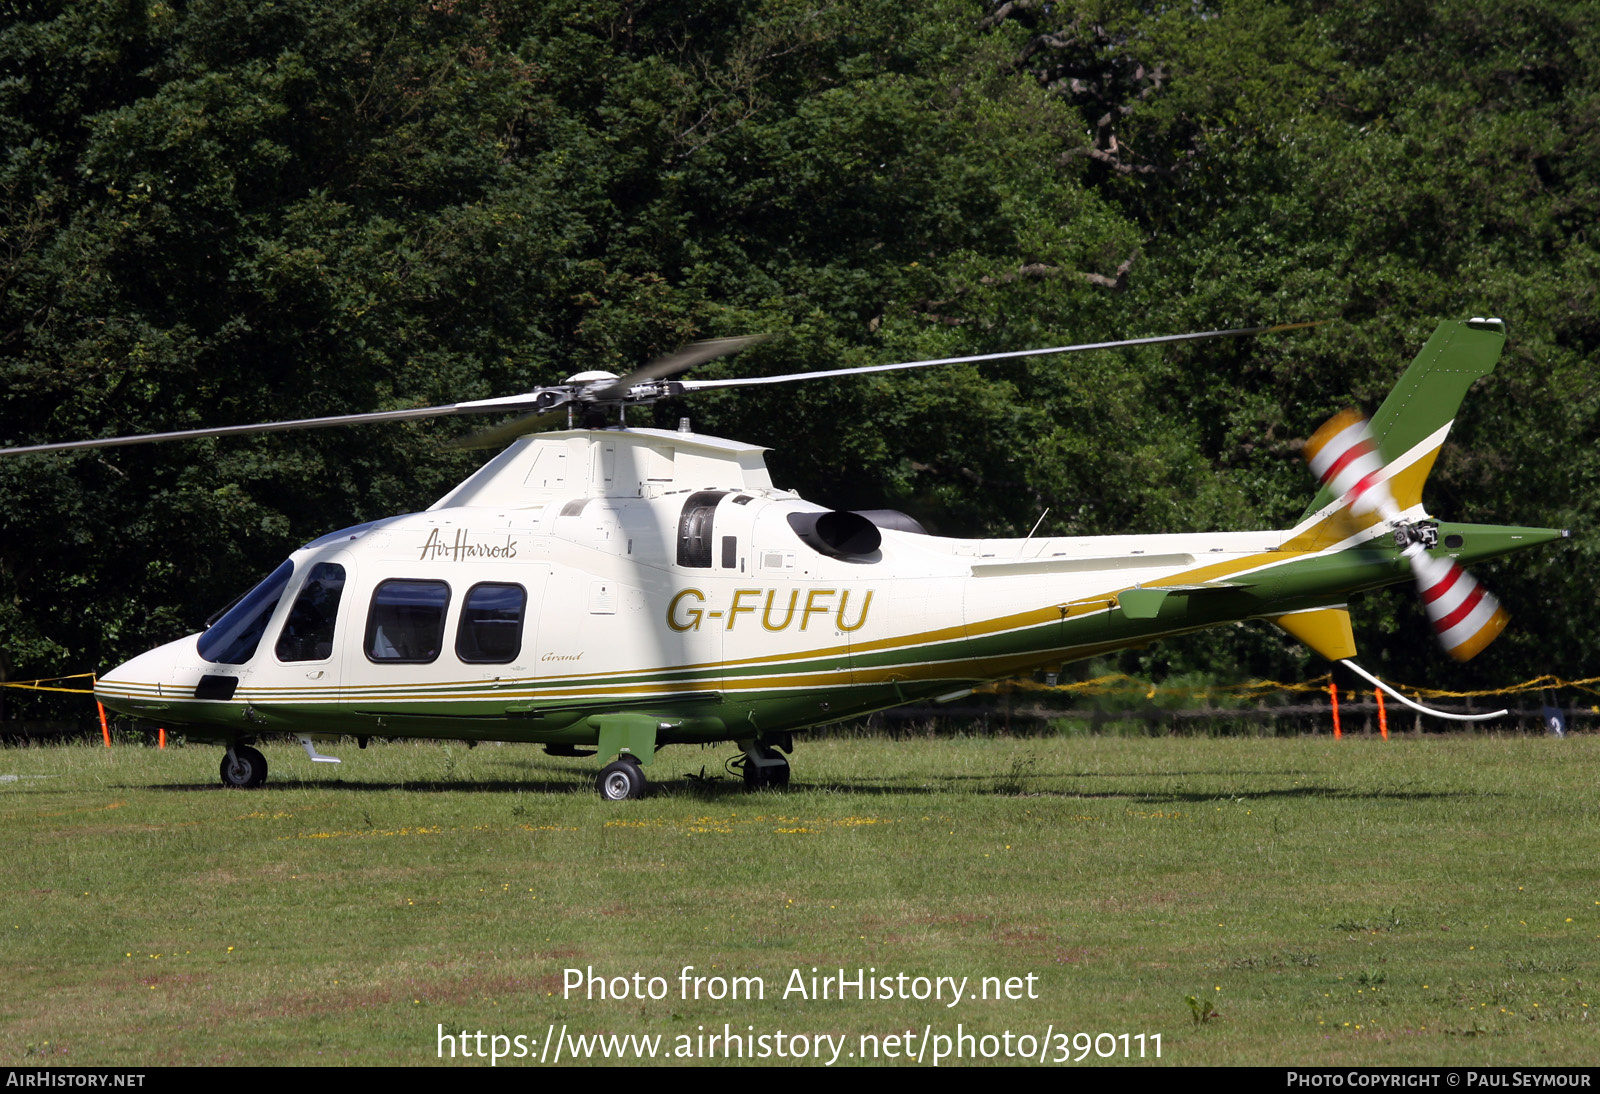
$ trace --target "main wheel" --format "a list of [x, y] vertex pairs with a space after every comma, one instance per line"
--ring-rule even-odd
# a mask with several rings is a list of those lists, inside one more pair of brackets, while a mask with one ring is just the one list
[[646, 789], [646, 780], [637, 760], [630, 756], [624, 756], [604, 767], [598, 778], [597, 785], [602, 797], [611, 801], [619, 801], [642, 798]]
[[239, 745], [223, 756], [220, 768], [221, 781], [224, 786], [232, 788], [255, 788], [261, 786], [267, 778], [267, 764], [263, 755], [253, 747]]

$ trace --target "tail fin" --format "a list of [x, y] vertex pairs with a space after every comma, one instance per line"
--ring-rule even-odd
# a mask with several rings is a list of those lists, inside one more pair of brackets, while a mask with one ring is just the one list
[[1352, 625], [1347, 605], [1341, 605], [1297, 611], [1269, 617], [1271, 621], [1306, 646], [1330, 661], [1337, 661], [1356, 656], [1356, 650]]
[[[1438, 327], [1372, 419], [1369, 426], [1383, 464], [1389, 469], [1391, 493], [1402, 513], [1421, 503], [1421, 490], [1471, 383], [1493, 372], [1506, 339], [1505, 325], [1502, 320], [1474, 318], [1464, 322], [1444, 321]], [[1304, 521], [1337, 500], [1332, 490], [1324, 485], [1300, 519]]]

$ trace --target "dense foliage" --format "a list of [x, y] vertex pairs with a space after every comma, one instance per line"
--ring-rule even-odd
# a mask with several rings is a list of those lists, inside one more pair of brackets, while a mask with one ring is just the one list
[[[688, 0], [682, 3], [359, 0], [8, 0], [0, 14], [0, 443], [12, 444], [424, 405], [513, 392], [587, 368], [622, 370], [694, 337], [771, 331], [769, 343], [696, 373], [784, 371], [1333, 316], [1316, 332], [708, 397], [660, 413], [693, 415], [698, 429], [769, 444], [777, 481], [825, 504], [905, 507], [945, 534], [1022, 534], [1047, 507], [1042, 534], [1284, 525], [1311, 497], [1297, 442], [1339, 406], [1374, 406], [1440, 318], [1504, 315], [1512, 336], [1498, 372], [1471, 395], [1427, 496], [1441, 518], [1573, 527], [1579, 539], [1480, 570], [1516, 615], [1512, 631], [1465, 670], [1444, 664], [1407, 589], [1371, 597], [1355, 612], [1367, 660], [1403, 679], [1461, 683], [1592, 672], [1600, 612], [1593, 591], [1600, 327], [1600, 5], [1557, 1], [1398, 0], [1362, 5], [1247, 0], [1165, 6], [1051, 0]], [[474, 464], [442, 443], [465, 424], [439, 422], [38, 456], [0, 461], [0, 678], [100, 667], [186, 631], [302, 541], [341, 525], [429, 505]], [[1129, 668], [1296, 675], [1310, 656], [1269, 628], [1249, 626], [1129, 655]]]

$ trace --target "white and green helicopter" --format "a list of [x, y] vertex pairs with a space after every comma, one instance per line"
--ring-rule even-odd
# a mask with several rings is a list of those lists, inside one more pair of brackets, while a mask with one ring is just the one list
[[[1505, 611], [1460, 565], [1559, 539], [1563, 530], [1440, 523], [1425, 513], [1420, 492], [1469, 384], [1493, 370], [1506, 336], [1499, 319], [1442, 323], [1369, 424], [1353, 412], [1334, 418], [1306, 446], [1322, 488], [1293, 528], [1244, 532], [988, 540], [936, 538], [901, 513], [832, 511], [773, 485], [759, 447], [690, 432], [604, 426], [605, 414], [703, 390], [1280, 330], [1255, 328], [747, 379], [667, 380], [692, 365], [743, 347], [751, 338], [697, 344], [624, 377], [595, 371], [520, 396], [427, 408], [7, 449], [2, 454], [512, 410], [524, 416], [476, 437], [481, 445], [511, 444], [427, 510], [340, 530], [306, 544], [202, 631], [147, 652], [99, 677], [94, 693], [107, 708], [225, 745], [220, 778], [229, 787], [259, 787], [268, 775], [257, 737], [294, 734], [315, 762], [321, 737], [418, 737], [543, 743], [555, 755], [599, 755], [599, 793], [616, 801], [645, 793], [644, 769], [664, 744], [735, 741], [749, 786], [787, 786], [793, 732], [1211, 626], [1256, 618], [1274, 623], [1323, 656], [1355, 665], [1348, 596], [1414, 577], [1444, 647], [1461, 660], [1478, 653], [1505, 626]], [[568, 429], [533, 433], [564, 414]]]

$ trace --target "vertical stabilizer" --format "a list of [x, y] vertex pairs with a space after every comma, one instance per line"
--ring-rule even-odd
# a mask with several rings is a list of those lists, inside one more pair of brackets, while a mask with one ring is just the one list
[[[1476, 319], [1442, 322], [1370, 421], [1371, 434], [1376, 440], [1381, 461], [1390, 470], [1390, 487], [1400, 511], [1405, 511], [1420, 503], [1422, 488], [1470, 384], [1494, 371], [1506, 338], [1505, 325], [1500, 319]], [[1301, 519], [1308, 518], [1337, 499], [1326, 486], [1315, 497]]]

